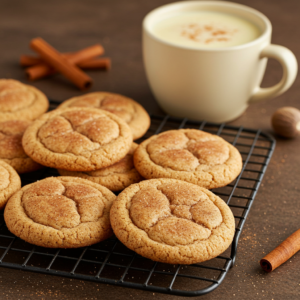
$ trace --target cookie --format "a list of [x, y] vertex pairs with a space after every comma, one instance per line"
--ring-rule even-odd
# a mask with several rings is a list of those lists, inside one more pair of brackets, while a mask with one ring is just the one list
[[5, 205], [9, 198], [17, 191], [21, 188], [21, 181], [19, 176], [16, 172], [12, 167], [2, 160], [0, 160], [0, 209], [2, 209]]
[[174, 264], [189, 264], [201, 262], [214, 258], [226, 250], [231, 245], [235, 230], [235, 224], [234, 217], [230, 209], [223, 200], [208, 190], [193, 184], [178, 180], [170, 179], [151, 179], [132, 185], [119, 194], [111, 209], [110, 218], [113, 230], [118, 239], [127, 247], [145, 257], [160, 262]]
[[22, 144], [27, 155], [40, 164], [50, 167], [63, 169], [71, 171], [88, 171], [97, 170], [111, 165], [123, 158], [128, 152], [132, 143], [132, 135], [129, 127], [125, 122], [115, 115], [105, 111], [93, 108], [81, 107], [75, 107], [59, 110], [55, 110], [45, 114], [36, 120], [28, 127], [23, 136]]
[[0, 122], [0, 158], [13, 167], [19, 174], [34, 171], [42, 167], [41, 165], [37, 163], [27, 156], [23, 149], [22, 144], [22, 140], [23, 134], [27, 127], [29, 126], [30, 122], [25, 120], [9, 120], [11, 121]]
[[24, 84], [16, 80], [10, 79], [0, 79], [0, 118], [1, 122], [9, 120], [27, 120], [31, 121], [37, 118], [48, 110], [49, 104], [47, 98], [41, 91], [34, 87], [29, 85]]
[[110, 112], [115, 114], [125, 121], [129, 126], [132, 132], [133, 136], [133, 141], [141, 137], [145, 134], [148, 129], [150, 125], [150, 118], [148, 114], [143, 107], [132, 99], [121, 95], [112, 93], [104, 92], [95, 92], [93, 93], [89, 93], [85, 95], [69, 99], [63, 102], [58, 108], [74, 107], [90, 107], [99, 108]]
[[219, 136], [214, 135], [195, 129], [180, 129], [167, 131], [151, 137], [140, 144], [134, 154], [134, 164], [139, 173], [145, 178], [172, 178], [187, 181], [209, 189], [220, 187], [224, 186], [233, 181], [239, 174], [242, 168], [242, 159], [238, 150]]
[[24, 240], [32, 244], [44, 247], [53, 248], [74, 248], [86, 246], [99, 242], [111, 236], [112, 234], [109, 217], [109, 212], [112, 204], [116, 197], [112, 192], [102, 186], [84, 179], [71, 177], [51, 177], [25, 186], [10, 198], [5, 208], [4, 217], [8, 229], [14, 234]]
[[127, 155], [122, 159], [118, 162], [113, 165], [99, 170], [87, 172], [75, 172], [58, 169], [59, 174], [63, 176], [73, 176], [83, 178], [102, 185], [112, 191], [118, 191], [122, 190], [130, 185], [138, 182], [142, 180], [141, 176], [134, 167], [133, 160], [133, 154], [138, 145], [135, 143], [133, 143], [131, 148]]

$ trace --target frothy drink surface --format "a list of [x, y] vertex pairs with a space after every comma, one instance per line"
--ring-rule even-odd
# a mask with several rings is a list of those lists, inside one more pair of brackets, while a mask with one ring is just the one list
[[257, 38], [262, 34], [258, 27], [249, 21], [234, 15], [218, 12], [204, 11], [198, 12], [182, 12], [168, 17], [158, 22], [153, 26], [152, 31], [154, 35], [163, 40], [178, 45], [187, 46], [193, 48], [223, 48], [235, 46], [247, 43]]

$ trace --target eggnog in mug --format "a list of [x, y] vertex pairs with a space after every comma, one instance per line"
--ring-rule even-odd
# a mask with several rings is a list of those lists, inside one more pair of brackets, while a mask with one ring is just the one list
[[164, 41], [177, 45], [185, 46], [193, 48], [220, 48], [236, 46], [253, 41], [261, 35], [261, 30], [254, 24], [247, 20], [234, 15], [215, 11], [199, 11], [197, 12], [183, 12], [166, 17], [155, 24], [152, 29], [153, 34]]
[[[268, 18], [255, 9], [239, 4], [226, 1], [184, 1], [164, 5], [147, 14], [143, 22], [143, 53], [145, 69], [150, 88], [162, 109], [172, 116], [181, 117], [218, 123], [234, 120], [244, 112], [249, 104], [280, 95], [290, 87], [297, 75], [297, 60], [291, 51], [282, 46], [271, 44], [271, 37], [272, 27]], [[283, 75], [280, 82], [271, 87], [265, 88], [260, 87], [267, 64], [267, 58], [277, 59], [283, 68]]]

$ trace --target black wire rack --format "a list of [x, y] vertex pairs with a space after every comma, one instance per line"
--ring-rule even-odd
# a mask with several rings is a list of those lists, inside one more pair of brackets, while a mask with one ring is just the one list
[[[74, 249], [51, 249], [35, 246], [25, 242], [9, 232], [3, 218], [3, 210], [0, 214], [0, 266], [21, 270], [61, 276], [138, 289], [181, 296], [199, 296], [211, 292], [221, 284], [229, 270], [234, 264], [236, 258], [238, 241], [242, 230], [275, 147], [275, 142], [274, 138], [258, 130], [213, 123], [192, 121], [187, 119], [181, 119], [168, 116], [152, 116], [151, 117], [151, 126], [146, 134], [139, 142], [153, 135], [167, 130], [183, 128], [197, 128], [220, 136], [239, 149], [243, 159], [243, 170], [235, 181], [223, 188], [214, 189], [213, 192], [222, 198], [231, 208], [235, 216], [236, 228], [235, 235], [231, 247], [221, 255], [211, 260], [202, 263], [189, 265], [172, 265], [155, 262], [140, 256], [127, 248], [114, 237], [89, 247]], [[25, 185], [50, 176], [58, 176], [57, 170], [49, 168], [45, 168], [38, 171], [22, 175], [22, 184]], [[55, 108], [59, 102], [51, 101], [50, 109]]]

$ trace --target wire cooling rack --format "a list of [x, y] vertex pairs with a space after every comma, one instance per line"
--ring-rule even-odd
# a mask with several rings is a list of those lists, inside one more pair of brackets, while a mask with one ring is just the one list
[[[151, 126], [146, 134], [139, 142], [153, 135], [167, 130], [185, 128], [197, 128], [220, 136], [239, 149], [243, 159], [243, 168], [241, 173], [235, 181], [225, 187], [213, 190], [213, 192], [222, 198], [230, 207], [234, 213], [236, 225], [235, 235], [231, 247], [221, 255], [211, 260], [202, 263], [189, 265], [173, 265], [154, 262], [140, 256], [127, 248], [114, 237], [89, 247], [74, 249], [48, 249], [29, 244], [16, 237], [8, 231], [3, 218], [3, 212], [0, 212], [0, 266], [5, 267], [97, 282], [145, 290], [155, 292], [184, 296], [198, 296], [211, 292], [221, 284], [229, 270], [234, 264], [236, 257], [238, 240], [255, 197], [275, 147], [275, 140], [270, 136], [258, 130], [213, 123], [192, 121], [187, 119], [180, 119], [167, 116], [151, 116]], [[22, 184], [25, 185], [50, 176], [59, 176], [55, 169], [45, 168], [38, 171], [21, 176]], [[59, 102], [51, 101], [50, 109], [55, 108]]]

